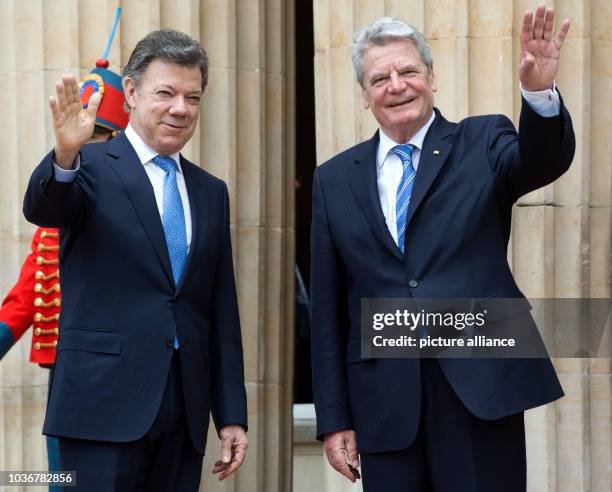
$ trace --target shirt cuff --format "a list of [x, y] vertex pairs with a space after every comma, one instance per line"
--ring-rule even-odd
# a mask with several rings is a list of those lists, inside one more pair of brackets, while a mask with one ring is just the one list
[[54, 177], [55, 181], [59, 182], [68, 183], [72, 182], [76, 178], [76, 174], [80, 167], [80, 156], [78, 153], [73, 164], [73, 169], [67, 170], [61, 167], [54, 162], [53, 161], [54, 171]]
[[560, 112], [560, 97], [556, 89], [554, 81], [552, 89], [548, 89], [541, 91], [528, 91], [522, 88], [522, 84], [520, 87], [522, 95], [532, 109], [542, 117], [551, 117], [558, 116]]

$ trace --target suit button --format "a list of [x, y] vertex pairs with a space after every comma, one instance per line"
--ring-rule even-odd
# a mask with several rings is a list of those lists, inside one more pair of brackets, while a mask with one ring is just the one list
[[170, 338], [166, 340], [166, 346], [169, 348], [173, 348], [174, 346], [174, 339], [172, 338]]
[[409, 282], [409, 287], [414, 288], [416, 288], [418, 286], [418, 282], [414, 279], [411, 279]]

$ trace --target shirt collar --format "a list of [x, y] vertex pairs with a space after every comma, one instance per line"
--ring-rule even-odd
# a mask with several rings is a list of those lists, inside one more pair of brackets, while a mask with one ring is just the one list
[[[146, 164], [159, 154], [145, 142], [129, 123], [124, 132], [128, 140], [134, 149], [142, 165]], [[176, 162], [178, 173], [183, 173], [180, 165], [180, 156], [179, 151], [169, 156]]]
[[[399, 144], [386, 135], [380, 127], [379, 130], [379, 144], [377, 154], [377, 162], [380, 169], [382, 167], [390, 150], [394, 147]], [[420, 128], [407, 143], [414, 145], [418, 150], [422, 149], [423, 143], [428, 130], [435, 119], [435, 112], [432, 110], [432, 114], [427, 123]]]

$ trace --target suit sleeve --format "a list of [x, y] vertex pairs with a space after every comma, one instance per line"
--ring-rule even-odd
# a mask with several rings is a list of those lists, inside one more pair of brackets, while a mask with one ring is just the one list
[[37, 269], [35, 252], [39, 231], [37, 231], [32, 242], [32, 252], [27, 256], [21, 269], [19, 277], [15, 285], [11, 289], [6, 297], [3, 301], [0, 310], [0, 358], [1, 360], [8, 351], [23, 335], [32, 324], [35, 310], [34, 301], [34, 297], [35, 273]]
[[223, 236], [221, 250], [215, 275], [213, 290], [212, 342], [211, 359], [212, 401], [212, 414], [217, 431], [226, 426], [232, 424], [242, 425], [247, 430], [247, 410], [246, 393], [244, 383], [244, 373], [243, 352], [233, 264], [229, 220], [229, 197], [227, 189], [224, 183], [223, 188]]
[[314, 172], [313, 185], [313, 204], [311, 238], [311, 328], [313, 388], [317, 421], [317, 438], [322, 440], [325, 434], [354, 427], [348, 398], [346, 364], [346, 344], [348, 329], [346, 274], [342, 262], [335, 247], [327, 215], [324, 192], [319, 169]]
[[40, 226], [58, 228], [74, 226], [83, 216], [85, 212], [95, 206], [95, 181], [92, 166], [87, 166], [84, 157], [81, 155], [81, 165], [75, 179], [70, 182], [59, 182], [55, 180], [55, 174], [53, 162], [53, 151], [45, 156], [41, 162], [35, 169], [30, 179], [24, 199], [23, 210], [26, 220]]
[[559, 115], [552, 117], [543, 117], [533, 110], [527, 102], [523, 100], [518, 135], [511, 121], [505, 117], [494, 118], [493, 127], [489, 133], [488, 149], [490, 162], [499, 188], [511, 203], [527, 193], [551, 183], [568, 170], [575, 152], [575, 139], [571, 118], [562, 100]]

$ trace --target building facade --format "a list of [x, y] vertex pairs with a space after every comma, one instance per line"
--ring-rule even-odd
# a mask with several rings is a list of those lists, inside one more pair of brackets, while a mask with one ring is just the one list
[[[123, 8], [119, 31], [109, 56], [112, 70], [120, 72], [136, 42], [152, 29], [169, 27], [182, 30], [201, 40], [210, 57], [209, 85], [202, 102], [200, 123], [184, 155], [227, 182], [230, 191], [232, 234], [244, 344], [251, 441], [247, 462], [235, 476], [220, 484], [209, 472], [220, 450], [211, 438], [202, 479], [206, 491], [290, 492], [295, 475], [294, 490], [352, 490], [324, 464], [320, 445], [312, 441], [312, 417], [308, 410], [300, 413], [293, 443], [295, 205], [296, 119], [296, 65], [312, 68], [314, 77], [313, 131], [316, 137], [316, 165], [340, 151], [371, 136], [376, 128], [374, 119], [360, 107], [360, 91], [350, 65], [349, 48], [354, 31], [384, 14], [400, 17], [423, 31], [431, 47], [438, 86], [435, 103], [450, 120], [483, 113], [504, 113], [517, 123], [520, 106], [518, 82], [518, 36], [522, 14], [538, 2], [518, 0], [308, 0], [311, 16], [295, 18], [299, 0], [6, 0], [0, 3], [0, 148], [3, 152], [0, 196], [0, 295], [6, 293], [17, 277], [35, 228], [23, 219], [20, 205], [32, 169], [54, 144], [47, 100], [62, 73], [84, 76], [102, 52], [118, 4]], [[610, 297], [612, 214], [612, 6], [611, 0], [546, 1], [557, 9], [558, 18], [569, 18], [573, 23], [564, 47], [557, 85], [572, 115], [578, 141], [572, 169], [555, 184], [524, 197], [515, 208], [509, 260], [522, 291], [529, 297]], [[537, 492], [609, 491], [612, 484], [610, 359], [559, 359], [554, 362], [567, 395], [562, 400], [527, 413], [529, 491]], [[40, 433], [46, 402], [48, 371], [29, 363], [29, 334], [0, 362], [0, 470], [42, 470], [46, 468], [44, 441]], [[295, 57], [296, 24], [310, 21], [314, 26], [313, 57]]]

